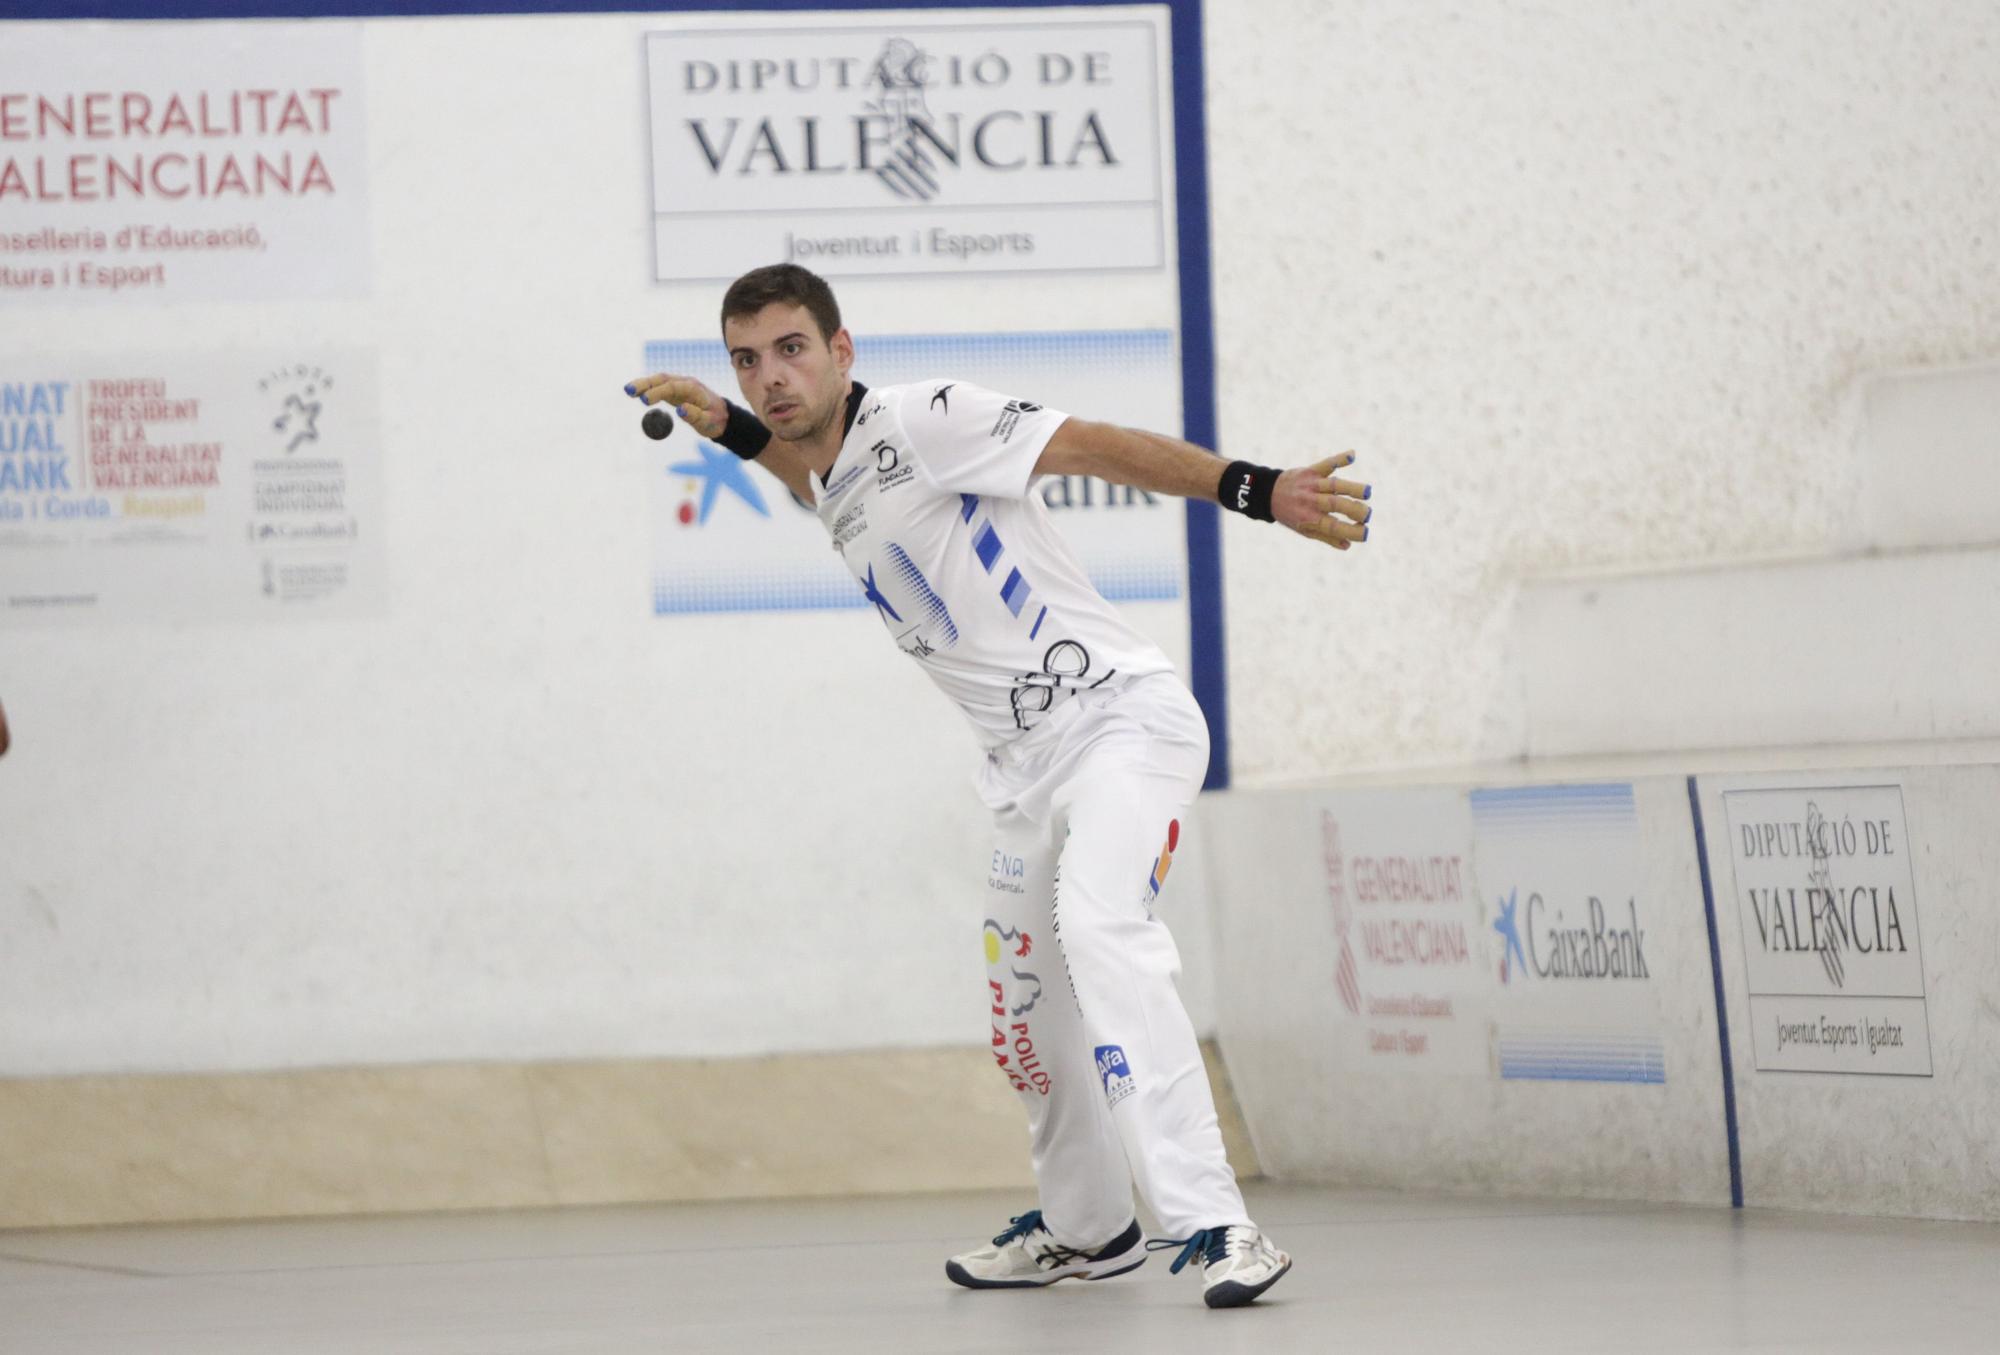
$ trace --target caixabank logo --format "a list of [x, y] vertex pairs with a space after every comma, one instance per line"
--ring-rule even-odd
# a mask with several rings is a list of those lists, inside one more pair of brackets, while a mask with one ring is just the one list
[[1471, 792], [1476, 868], [1498, 952], [1495, 1000], [1496, 1050], [1503, 1079], [1664, 1083], [1664, 1043], [1652, 988], [1654, 968], [1640, 883], [1643, 877], [1636, 804], [1630, 783], [1511, 787]]
[[1603, 901], [1592, 895], [1584, 903], [1574, 926], [1563, 907], [1548, 904], [1540, 893], [1530, 893], [1523, 908], [1518, 887], [1497, 901], [1498, 919], [1491, 925], [1503, 944], [1498, 976], [1504, 984], [1536, 978], [1543, 980], [1644, 980], [1650, 978], [1645, 949], [1645, 929], [1639, 924], [1637, 897], [1628, 899], [1619, 916], [1610, 915]]
[[726, 499], [761, 517], [770, 518], [771, 512], [746, 463], [734, 454], [704, 439], [696, 445], [694, 458], [673, 463], [666, 468], [666, 474], [677, 482], [681, 498], [674, 517], [682, 527], [705, 527], [721, 502]]

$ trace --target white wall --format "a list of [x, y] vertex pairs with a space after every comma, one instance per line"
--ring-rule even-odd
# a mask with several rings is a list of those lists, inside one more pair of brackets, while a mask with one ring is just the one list
[[[436, 1059], [739, 1053], [978, 1040], [980, 813], [964, 783], [975, 751], [957, 716], [854, 615], [798, 616], [782, 631], [648, 615], [645, 492], [623, 382], [644, 339], [710, 333], [714, 295], [648, 286], [641, 33], [653, 20], [616, 16], [372, 22], [366, 33], [374, 294], [357, 302], [37, 312], [32, 328], [0, 316], [0, 354], [171, 349], [195, 331], [262, 348], [309, 342], [373, 346], [380, 358], [392, 602], [384, 618], [255, 628], [218, 624], [0, 634], [0, 686], [17, 744], [0, 768], [0, 1074]], [[1465, 757], [1487, 736], [1505, 603], [1522, 574], [1562, 566], [1801, 552], [1830, 539], [1843, 512], [1843, 394], [1857, 371], [2000, 352], [2000, 192], [1995, 192], [2000, 16], [1984, 5], [1610, 6], [1576, 0], [1555, 7], [1266, 4], [1207, 17], [1223, 449], [1281, 463], [1352, 445], [1381, 487], [1377, 540], [1341, 558], [1235, 519], [1225, 532], [1237, 776], [1246, 782]], [[880, 333], [934, 328], [958, 306], [990, 328], [1032, 327], [1051, 280], [851, 284], [840, 289], [854, 324]], [[1079, 325], [1168, 325], [1146, 289], [1107, 282], [1069, 300]], [[1177, 872], [1197, 1023], [1209, 1026], [1199, 868]], [[822, 671], [899, 709], [898, 730], [828, 702]]]
[[1379, 487], [1377, 532], [1364, 552], [1318, 559], [1283, 537], [1233, 520], [1225, 531], [1236, 779], [1243, 785], [1320, 777], [1358, 768], [1459, 762], [1519, 747], [1504, 652], [1510, 599], [1522, 577], [1557, 571], [1813, 554], [1838, 540], [1855, 507], [1859, 377], [1873, 369], [1957, 362], [2000, 352], [2000, 9], [1979, 2], [1738, 4], [1731, 0], [1451, 4], [1272, 0], [1210, 13], [1209, 54], [1222, 443], [1230, 453], [1284, 462], [1352, 446]]
[[[646, 449], [621, 384], [638, 374], [644, 341], [714, 334], [719, 287], [653, 288], [641, 36], [658, 18], [608, 16], [370, 21], [365, 34], [374, 271], [372, 296], [348, 303], [55, 309], [0, 326], [0, 354], [173, 350], [191, 333], [252, 347], [345, 342], [379, 352], [391, 602], [382, 619], [277, 625], [141, 625], [0, 633], [0, 688], [16, 741], [0, 768], [0, 1074], [247, 1068], [428, 1059], [689, 1055], [981, 1043], [987, 1032], [980, 903], [990, 847], [970, 781], [979, 753], [966, 723], [859, 613], [803, 614], [763, 623], [651, 616]], [[1177, 318], [1152, 279], [1108, 279], [1084, 292], [1060, 276], [1005, 281], [847, 282], [838, 289], [852, 326], [871, 333], [1038, 328], [1054, 294], [1075, 328], [1170, 327]], [[1179, 894], [1193, 1015], [1209, 1031], [1198, 844]]]

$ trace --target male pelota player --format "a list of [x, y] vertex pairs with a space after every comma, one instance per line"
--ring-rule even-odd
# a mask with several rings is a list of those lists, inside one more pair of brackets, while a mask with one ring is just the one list
[[[849, 378], [855, 350], [826, 282], [797, 265], [771, 265], [738, 278], [721, 303], [722, 331], [748, 412], [687, 377], [656, 373], [625, 388], [648, 404], [670, 403], [697, 432], [762, 465], [816, 511], [882, 625], [969, 717], [987, 753], [977, 789], [995, 818], [985, 933], [993, 1055], [1027, 1109], [1041, 1207], [1017, 1217], [989, 1246], [950, 1259], [947, 1277], [972, 1288], [1044, 1286], [1065, 1278], [1101, 1279], [1137, 1268], [1152, 1247], [1181, 1247], [1173, 1271], [1198, 1258], [1209, 1307], [1245, 1305], [1275, 1283], [1292, 1264], [1251, 1222], [1226, 1159], [1197, 1039], [1175, 989], [1179, 953], [1153, 908], [1208, 762], [1208, 733], [1200, 710], [1161, 650], [1123, 622], [1074, 560], [1032, 487], [1040, 475], [1089, 475], [1142, 490], [1207, 500], [1343, 550], [1367, 539], [1370, 487], [1336, 477], [1352, 453], [1284, 471], [1231, 461], [1177, 439], [1079, 419], [949, 378], [871, 389]], [[1144, 1249], [1132, 1205], [1133, 1183], [1167, 1236]]]

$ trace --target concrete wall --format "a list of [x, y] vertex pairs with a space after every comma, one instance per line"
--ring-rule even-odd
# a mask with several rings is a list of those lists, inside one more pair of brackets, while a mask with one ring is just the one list
[[1868, 373], [2000, 357], [2000, 10], [1945, 0], [1906, 5], [1713, 0], [1480, 4], [1273, 1], [1211, 14], [1210, 53], [1222, 441], [1237, 453], [1290, 461], [1352, 447], [1378, 486], [1376, 533], [1365, 551], [1317, 561], [1281, 535], [1226, 523], [1236, 774], [1241, 785], [1315, 780], [1356, 771], [1518, 756], [1524, 744], [1508, 652], [1511, 604], [1523, 580], [1557, 572], [1604, 572], [1821, 554], [1847, 540], [1870, 477], [1856, 443]]

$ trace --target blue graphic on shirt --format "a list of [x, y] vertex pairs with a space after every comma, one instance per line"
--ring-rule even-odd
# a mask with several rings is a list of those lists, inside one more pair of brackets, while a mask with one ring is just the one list
[[721, 490], [726, 487], [743, 500], [760, 515], [769, 517], [770, 513], [757, 487], [748, 477], [746, 463], [736, 455], [707, 442], [700, 442], [696, 449], [702, 460], [677, 463], [668, 468], [669, 473], [688, 475], [703, 480], [703, 487], [697, 523], [704, 525]]
[[958, 630], [943, 600], [930, 586], [918, 567], [898, 544], [891, 542], [887, 546], [891, 562], [905, 584], [915, 596], [919, 604], [941, 633], [946, 648], [954, 647], [958, 638]]
[[1017, 569], [1011, 569], [1000, 595], [1010, 611], [1015, 617], [1019, 617], [1032, 590]]
[[878, 588], [872, 563], [868, 566], [867, 576], [863, 583], [866, 600], [875, 605], [880, 613], [885, 614], [890, 619], [900, 623], [902, 619]]
[[975, 553], [984, 570], [990, 574], [1002, 550], [1002, 544], [995, 530], [990, 522], [984, 522], [974, 536], [973, 544]]
[[[986, 573], [994, 574], [1007, 553], [992, 520], [988, 518], [980, 522], [971, 534], [971, 544], [974, 555]], [[1010, 565], [998, 595], [1013, 617], [1020, 618], [1034, 590], [1019, 569]], [[978, 501], [976, 496], [962, 495], [962, 516], [969, 522]], [[1030, 634], [1030, 640], [1038, 634], [1048, 611], [1045, 607], [1036, 615]]]

